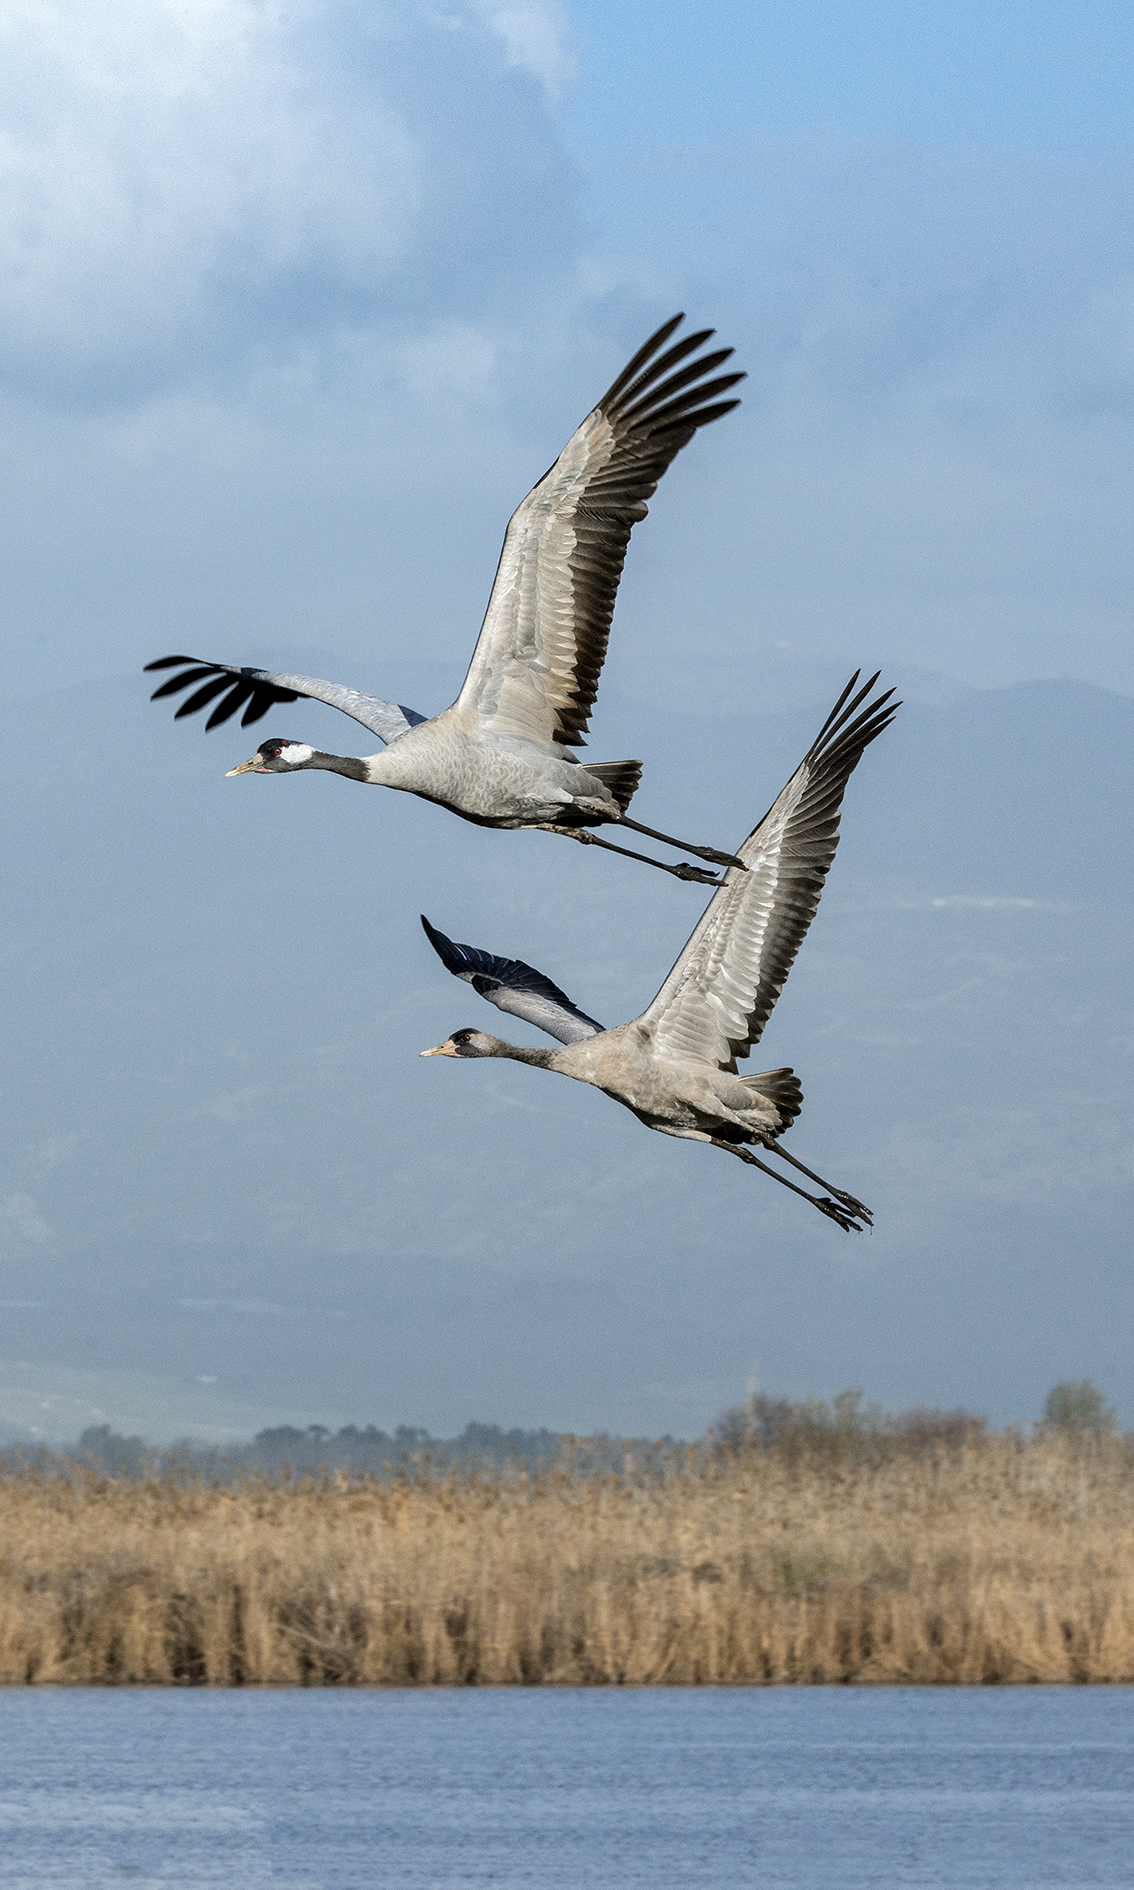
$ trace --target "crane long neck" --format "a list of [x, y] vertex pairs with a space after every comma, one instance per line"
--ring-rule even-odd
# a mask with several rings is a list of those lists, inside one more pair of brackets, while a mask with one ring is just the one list
[[556, 1054], [555, 1050], [533, 1047], [515, 1046], [497, 1039], [500, 1047], [491, 1054], [500, 1056], [539, 1068], [549, 1069], [554, 1067], [553, 1060]]
[[311, 757], [302, 764], [305, 768], [316, 768], [335, 772], [346, 777], [357, 781], [366, 782], [370, 780], [366, 762], [358, 757], [336, 755], [314, 750]]

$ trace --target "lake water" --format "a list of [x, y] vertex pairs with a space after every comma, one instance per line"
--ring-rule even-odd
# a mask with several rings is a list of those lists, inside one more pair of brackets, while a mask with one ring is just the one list
[[1134, 1690], [1034, 1688], [1007, 1690], [252, 1692], [12, 1690], [0, 1692], [0, 1880], [7, 1890], [47, 1885], [89, 1890], [115, 1885], [416, 1889], [482, 1885], [597, 1890], [610, 1886], [847, 1889], [919, 1885], [1035, 1889], [1134, 1885]]

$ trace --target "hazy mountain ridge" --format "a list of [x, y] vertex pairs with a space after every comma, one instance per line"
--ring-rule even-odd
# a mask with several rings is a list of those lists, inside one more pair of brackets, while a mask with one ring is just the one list
[[[342, 718], [300, 702], [249, 732], [172, 726], [138, 678], [6, 707], [0, 944], [7, 991], [0, 1064], [0, 1358], [31, 1361], [17, 1422], [49, 1369], [100, 1380], [115, 1424], [170, 1435], [156, 1409], [176, 1394], [345, 1422], [405, 1414], [437, 1431], [468, 1411], [574, 1429], [699, 1431], [753, 1367], [793, 1392], [864, 1377], [891, 1403], [969, 1403], [1018, 1416], [1060, 1375], [1095, 1372], [1129, 1411], [1134, 1385], [1119, 1336], [1130, 1316], [1125, 1214], [1134, 1167], [1128, 962], [1134, 701], [1077, 684], [1043, 683], [907, 707], [852, 780], [830, 889], [759, 1054], [799, 1068], [807, 1101], [792, 1146], [877, 1208], [878, 1235], [853, 1247], [787, 1195], [702, 1151], [651, 1138], [603, 1099], [513, 1068], [422, 1065], [415, 1052], [458, 1024], [489, 1021], [480, 1002], [439, 968], [416, 923], [422, 909], [454, 937], [530, 959], [605, 1022], [632, 1015], [649, 1001], [702, 908], [698, 890], [545, 836], [484, 834], [422, 804], [322, 776], [274, 782], [222, 779], [263, 733], [299, 733], [356, 752], [367, 738]], [[822, 711], [682, 720], [679, 759], [667, 720], [617, 695], [604, 699], [590, 753], [646, 759], [640, 818], [696, 839], [735, 840], [764, 809], [815, 733]]]

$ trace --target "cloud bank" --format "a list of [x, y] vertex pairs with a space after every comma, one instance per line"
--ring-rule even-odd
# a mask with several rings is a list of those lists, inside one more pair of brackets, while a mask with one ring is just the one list
[[461, 4], [435, 11], [407, 4], [317, 0], [261, 5], [252, 0], [130, 0], [101, 11], [72, 0], [15, 0], [0, 27], [0, 375], [11, 389], [74, 399], [128, 400], [188, 378], [231, 372], [259, 350], [467, 313], [484, 294], [486, 250], [500, 288], [530, 273], [533, 234], [541, 267], [550, 244], [541, 211], [551, 191], [560, 232], [573, 235], [568, 169], [548, 125], [543, 94], [566, 70], [554, 19], [540, 7]]

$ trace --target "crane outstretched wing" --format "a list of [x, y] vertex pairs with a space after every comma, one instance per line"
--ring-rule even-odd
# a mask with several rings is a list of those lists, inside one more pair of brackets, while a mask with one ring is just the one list
[[543, 974], [520, 961], [500, 958], [478, 949], [452, 942], [421, 914], [421, 921], [430, 942], [447, 969], [500, 1009], [525, 1020], [565, 1043], [577, 1042], [601, 1033], [604, 1027], [577, 1009], [560, 989]]
[[483, 626], [456, 707], [474, 716], [481, 730], [568, 745], [582, 744], [606, 652], [615, 599], [631, 528], [648, 513], [646, 504], [671, 461], [701, 427], [729, 412], [739, 400], [718, 398], [745, 376], [736, 372], [708, 379], [734, 351], [725, 348], [686, 361], [715, 331], [695, 332], [666, 350], [666, 343], [685, 316], [678, 314], [650, 337], [572, 436], [554, 464], [523, 501], [509, 523]]
[[887, 727], [898, 707], [890, 689], [863, 708], [877, 675], [855, 694], [858, 672], [843, 693], [814, 744], [763, 820], [737, 851], [747, 870], [731, 868], [655, 999], [638, 1022], [650, 1032], [657, 1055], [701, 1060], [728, 1070], [758, 1042], [815, 913], [838, 842], [840, 807], [847, 781], [867, 745]]
[[143, 673], [172, 669], [181, 671], [152, 692], [151, 701], [173, 696], [194, 685], [200, 685], [177, 710], [175, 720], [195, 714], [217, 698], [221, 698], [206, 722], [207, 731], [223, 724], [243, 706], [241, 726], [248, 727], [261, 719], [275, 703], [291, 703], [302, 697], [318, 700], [343, 711], [387, 744], [426, 718], [412, 710], [340, 685], [301, 676], [205, 662], [182, 655], [171, 655], [147, 664]]

